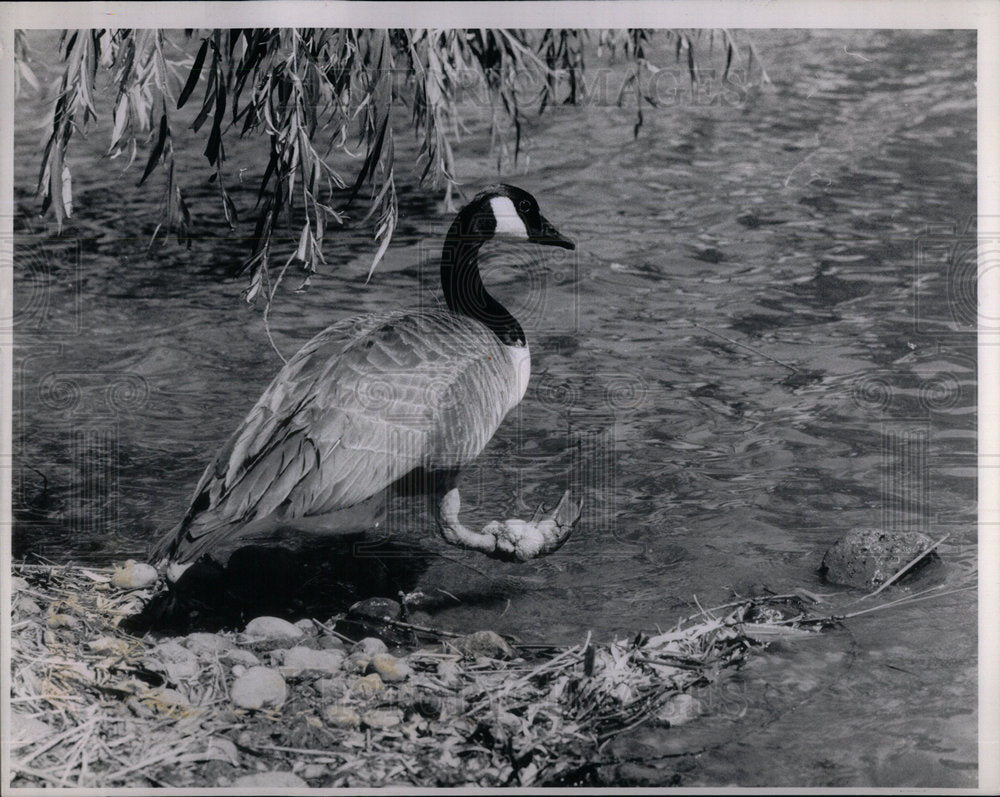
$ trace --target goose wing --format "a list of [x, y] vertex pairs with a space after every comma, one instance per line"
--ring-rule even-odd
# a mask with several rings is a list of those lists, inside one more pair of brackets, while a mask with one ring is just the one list
[[516, 401], [511, 362], [498, 338], [478, 322], [445, 312], [360, 317], [336, 324], [313, 338], [285, 365], [201, 477], [185, 519], [164, 538], [154, 555], [181, 563], [192, 561], [249, 523], [265, 517], [323, 515], [365, 501], [417, 467], [456, 469], [477, 456]]

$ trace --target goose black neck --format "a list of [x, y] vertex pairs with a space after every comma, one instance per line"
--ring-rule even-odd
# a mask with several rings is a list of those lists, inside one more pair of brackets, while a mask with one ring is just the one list
[[452, 226], [446, 238], [441, 259], [441, 276], [443, 292], [447, 305], [452, 312], [463, 314], [483, 323], [506, 345], [525, 345], [525, 336], [520, 325], [504, 306], [487, 292], [481, 278], [478, 261], [479, 250], [486, 239], [464, 230], [461, 216]]

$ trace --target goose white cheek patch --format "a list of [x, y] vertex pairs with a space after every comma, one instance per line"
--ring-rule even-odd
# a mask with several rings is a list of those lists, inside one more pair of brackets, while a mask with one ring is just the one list
[[494, 232], [494, 237], [503, 237], [511, 239], [524, 240], [528, 239], [528, 233], [525, 225], [518, 214], [511, 200], [506, 197], [495, 197], [490, 200], [491, 209], [496, 220], [496, 228]]

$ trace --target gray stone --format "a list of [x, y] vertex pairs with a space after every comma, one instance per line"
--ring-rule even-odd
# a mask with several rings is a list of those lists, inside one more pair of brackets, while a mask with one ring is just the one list
[[351, 649], [351, 654], [363, 654], [370, 658], [379, 653], [386, 653], [388, 649], [385, 643], [380, 639], [373, 637], [366, 637], [355, 644]]
[[377, 673], [385, 683], [393, 683], [405, 681], [411, 674], [412, 670], [406, 662], [388, 653], [381, 653], [373, 656], [369, 665], [369, 671]]
[[357, 619], [366, 619], [375, 621], [398, 620], [401, 616], [401, 606], [397, 601], [387, 598], [374, 597], [355, 603], [348, 610], [348, 616]]
[[101, 653], [106, 653], [124, 656], [128, 654], [131, 647], [130, 643], [123, 639], [119, 639], [109, 636], [102, 636], [87, 643], [87, 647], [91, 650]]
[[237, 777], [233, 782], [232, 786], [241, 788], [252, 787], [293, 788], [308, 788], [308, 783], [296, 774], [288, 771], [271, 771]]
[[683, 725], [700, 716], [703, 711], [703, 706], [700, 700], [690, 695], [681, 693], [675, 696], [666, 702], [656, 713], [656, 719], [673, 727]]
[[230, 649], [234, 645], [231, 641], [217, 634], [202, 632], [195, 632], [188, 635], [185, 639], [184, 643], [188, 649], [197, 654], [206, 654], [221, 653]]
[[483, 657], [493, 659], [507, 659], [516, 657], [516, 653], [506, 641], [494, 631], [488, 630], [481, 630], [454, 640], [449, 643], [465, 657], [472, 658]]
[[112, 585], [121, 589], [141, 589], [151, 586], [157, 581], [158, 575], [156, 569], [150, 565], [132, 560], [127, 560], [124, 565], [114, 569], [111, 578]]
[[363, 697], [371, 697], [385, 689], [384, 683], [378, 674], [373, 673], [362, 677], [358, 679], [353, 683], [351, 688], [353, 692]]
[[344, 680], [337, 678], [319, 678], [313, 684], [313, 689], [322, 697], [328, 699], [341, 697], [346, 690], [347, 686]]
[[372, 657], [362, 652], [353, 653], [346, 658], [343, 666], [346, 672], [351, 673], [363, 673], [367, 671]]
[[152, 706], [162, 709], [169, 709], [175, 707], [187, 707], [190, 705], [187, 697], [179, 691], [165, 687], [157, 687], [148, 691], [143, 697], [143, 701]]
[[326, 723], [331, 726], [341, 728], [357, 728], [360, 724], [361, 719], [358, 713], [354, 709], [338, 704], [333, 704], [323, 709], [323, 717]]
[[194, 653], [183, 646], [175, 640], [168, 640], [159, 644], [153, 649], [151, 653], [164, 661], [175, 662], [190, 662], [198, 660]]
[[222, 654], [221, 658], [225, 661], [235, 664], [239, 664], [245, 667], [252, 667], [260, 664], [260, 660], [253, 652], [234, 647], [227, 650]]
[[398, 710], [392, 709], [385, 710], [377, 709], [363, 713], [361, 716], [361, 722], [366, 726], [375, 730], [384, 730], [394, 727], [402, 722], [402, 715]]
[[258, 666], [249, 669], [234, 682], [231, 691], [231, 698], [234, 704], [240, 708], [255, 709], [279, 706], [285, 701], [287, 694], [287, 689], [284, 678], [276, 670]]
[[39, 614], [42, 610], [38, 603], [29, 596], [23, 596], [16, 599], [16, 607], [19, 613], [23, 616], [30, 616]]
[[281, 673], [286, 677], [297, 677], [306, 671], [315, 671], [327, 675], [331, 675], [340, 671], [345, 659], [344, 653], [337, 650], [319, 650], [301, 646], [297, 646], [283, 651], [279, 651], [281, 660]]
[[323, 764], [306, 764], [301, 770], [301, 776], [306, 779], [309, 780], [317, 779], [325, 776], [329, 771], [328, 767]]
[[[907, 564], [933, 543], [929, 536], [916, 532], [888, 532], [865, 528], [851, 531], [829, 549], [823, 558], [820, 570], [826, 581], [869, 591], [879, 587], [894, 576], [898, 570]], [[940, 561], [936, 553], [932, 552], [902, 577], [909, 577], [917, 570]]]
[[291, 623], [281, 618], [266, 616], [261, 616], [250, 621], [245, 630], [247, 636], [263, 639], [296, 639], [303, 636], [303, 631]]
[[158, 645], [146, 654], [144, 658], [150, 668], [165, 672], [169, 680], [175, 682], [193, 679], [198, 676], [200, 669], [196, 654], [184, 647], [174, 640], [169, 640]]
[[234, 743], [229, 739], [223, 736], [212, 736], [209, 740], [204, 755], [205, 759], [225, 761], [235, 766], [239, 766], [240, 761], [238, 749]]

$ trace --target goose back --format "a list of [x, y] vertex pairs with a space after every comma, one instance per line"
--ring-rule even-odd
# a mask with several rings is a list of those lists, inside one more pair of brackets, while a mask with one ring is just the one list
[[273, 515], [299, 517], [327, 514], [359, 504], [419, 467], [434, 471], [460, 468], [478, 456], [505, 416], [523, 397], [529, 366], [526, 347], [509, 348], [480, 322], [448, 311], [366, 315], [334, 324], [309, 341], [281, 370], [200, 478], [190, 508], [180, 525], [168, 534], [157, 553], [180, 563], [194, 560], [231, 529]]

